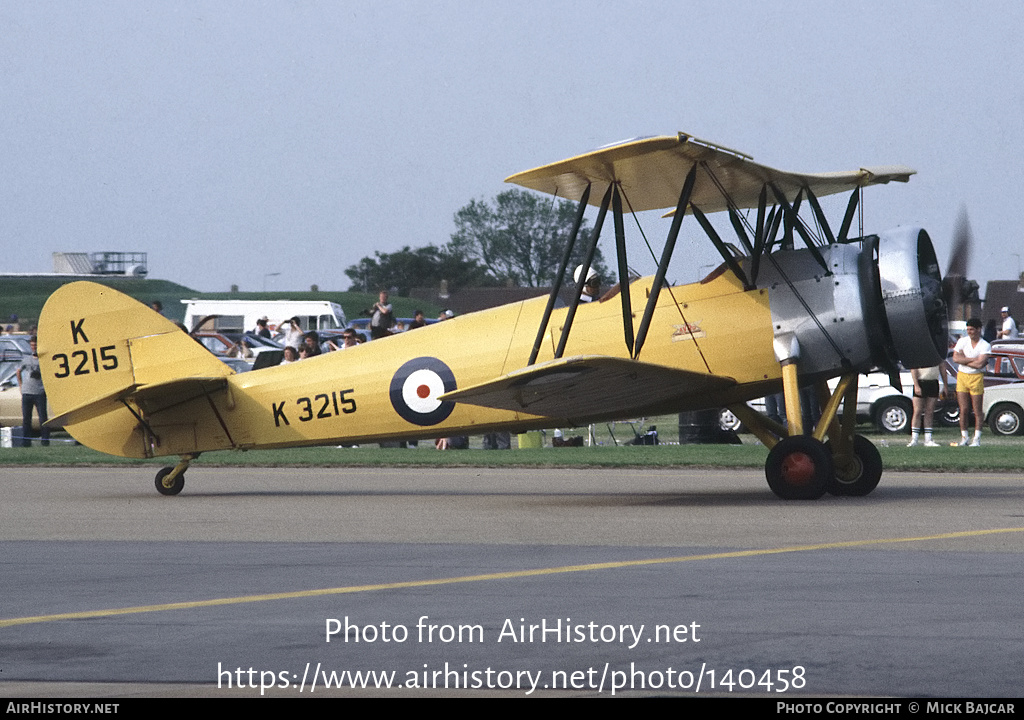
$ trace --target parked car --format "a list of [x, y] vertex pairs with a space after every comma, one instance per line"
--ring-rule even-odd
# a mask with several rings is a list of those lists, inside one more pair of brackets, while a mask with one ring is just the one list
[[9, 427], [20, 426], [22, 421], [21, 392], [15, 376], [17, 365], [10, 366], [5, 362], [0, 368], [0, 427]]
[[1003, 436], [1011, 436], [1024, 434], [1024, 383], [1013, 383], [992, 387], [986, 387], [983, 402], [983, 411], [985, 419], [993, 434]]
[[246, 341], [253, 353], [253, 358], [248, 360], [251, 365], [254, 361], [256, 356], [263, 352], [282, 349], [279, 344], [250, 332], [242, 333], [227, 333], [204, 331], [200, 331], [192, 334], [194, 338], [198, 341], [212, 353], [222, 359], [230, 356], [231, 348], [242, 340]]
[[[902, 393], [892, 386], [887, 373], [875, 372], [862, 375], [858, 379], [857, 418], [859, 422], [872, 422], [880, 432], [893, 433], [905, 433], [911, 431], [913, 380], [910, 372], [903, 370], [900, 375]], [[935, 410], [939, 421], [950, 426], [958, 423], [958, 412], [955, 396], [939, 402]], [[740, 431], [744, 428], [738, 418], [728, 409], [721, 409], [719, 416], [719, 424], [722, 429]], [[748, 403], [755, 411], [764, 412], [764, 400], [761, 398]], [[839, 379], [834, 377], [829, 383], [830, 390], [834, 391]]]
[[[22, 396], [21, 389], [17, 381], [16, 373], [21, 361], [20, 353], [15, 363], [8, 360], [14, 354], [8, 349], [1, 349], [0, 354], [0, 427], [20, 427], [22, 423]], [[37, 414], [33, 413], [33, 429], [39, 430], [39, 419]], [[51, 418], [52, 410], [47, 409]]]

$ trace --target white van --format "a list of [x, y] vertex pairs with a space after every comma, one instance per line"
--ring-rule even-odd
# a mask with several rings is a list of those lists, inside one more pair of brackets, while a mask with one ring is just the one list
[[190, 331], [198, 329], [194, 326], [204, 318], [213, 315], [217, 316], [204, 324], [203, 330], [238, 333], [254, 330], [258, 319], [268, 317], [268, 326], [273, 334], [280, 325], [293, 317], [298, 317], [303, 331], [314, 330], [341, 329], [346, 328], [346, 318], [341, 305], [330, 301], [254, 300], [192, 300], [181, 300], [186, 306], [184, 325]]

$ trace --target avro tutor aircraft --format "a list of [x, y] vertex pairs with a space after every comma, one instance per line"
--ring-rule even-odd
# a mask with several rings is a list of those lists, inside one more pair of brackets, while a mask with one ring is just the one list
[[[756, 164], [747, 155], [682, 134], [629, 141], [511, 176], [507, 181], [579, 202], [576, 226], [556, 277], [563, 278], [587, 204], [600, 208], [584, 262], [589, 268], [608, 209], [612, 209], [619, 284], [597, 302], [579, 303], [587, 272], [584, 268], [569, 307], [556, 308], [559, 286], [545, 297], [511, 304], [292, 364], [237, 375], [167, 319], [113, 289], [86, 282], [70, 283], [51, 295], [40, 316], [38, 345], [45, 386], [56, 418], [79, 442], [103, 452], [126, 457], [180, 456], [180, 461], [156, 474], [156, 490], [168, 496], [181, 492], [187, 467], [202, 453], [229, 449], [276, 448], [529, 430], [727, 405], [769, 449], [765, 472], [772, 491], [785, 500], [871, 493], [879, 481], [883, 466], [875, 446], [854, 432], [857, 374], [871, 369], [938, 365], [946, 349], [946, 312], [933, 245], [924, 229], [904, 227], [877, 235], [849, 236], [863, 187], [907, 180], [915, 171], [899, 166], [820, 174], [795, 174]], [[655, 276], [634, 279], [628, 271], [622, 208], [631, 211], [676, 208]], [[724, 262], [700, 282], [670, 288], [664, 281], [684, 216], [692, 214]], [[779, 426], [744, 403], [783, 389], [789, 425]], [[832, 232], [817, 198], [846, 190], [851, 196], [837, 233]], [[813, 386], [823, 409], [817, 426], [804, 428], [798, 396], [801, 386]], [[739, 244], [724, 242], [705, 215], [727, 212]], [[825, 380], [841, 377], [834, 393]]]

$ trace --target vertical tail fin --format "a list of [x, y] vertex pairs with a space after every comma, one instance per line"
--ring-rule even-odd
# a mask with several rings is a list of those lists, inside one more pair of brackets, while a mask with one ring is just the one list
[[135, 402], [145, 395], [161, 404], [184, 392], [183, 381], [206, 382], [225, 378], [234, 372], [171, 322], [141, 303], [113, 289], [91, 282], [74, 282], [60, 288], [47, 300], [39, 319], [38, 348], [44, 385], [54, 416], [53, 424], [63, 424], [78, 441], [103, 452], [134, 457], [152, 454], [145, 446], [145, 434], [139, 427], [146, 405]]

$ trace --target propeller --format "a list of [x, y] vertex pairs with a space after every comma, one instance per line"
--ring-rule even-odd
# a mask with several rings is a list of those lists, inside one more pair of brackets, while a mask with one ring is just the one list
[[958, 214], [954, 228], [952, 249], [947, 269], [942, 282], [943, 296], [947, 307], [951, 313], [956, 307], [964, 317], [959, 319], [966, 320], [968, 303], [977, 297], [978, 285], [974, 280], [967, 280], [967, 271], [971, 252], [974, 242], [966, 207], [962, 205]]

